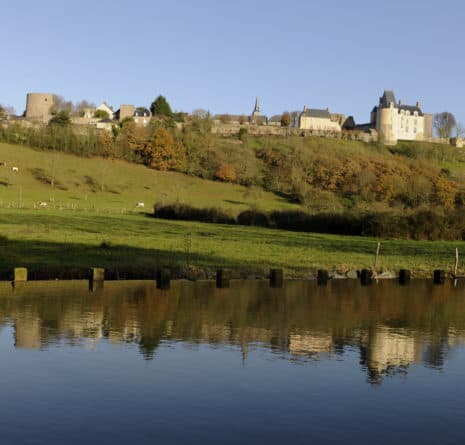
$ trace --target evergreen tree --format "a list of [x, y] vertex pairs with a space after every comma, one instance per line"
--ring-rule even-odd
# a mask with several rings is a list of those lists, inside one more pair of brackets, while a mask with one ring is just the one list
[[169, 118], [173, 118], [173, 113], [170, 106], [165, 97], [160, 95], [153, 101], [150, 108], [152, 115], [157, 116], [165, 116]]

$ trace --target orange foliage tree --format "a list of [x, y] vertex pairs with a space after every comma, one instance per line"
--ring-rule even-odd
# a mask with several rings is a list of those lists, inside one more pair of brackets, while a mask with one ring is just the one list
[[162, 127], [155, 130], [150, 141], [143, 146], [140, 151], [145, 163], [155, 169], [165, 171], [165, 170], [182, 169], [182, 167], [185, 163], [186, 156], [184, 147], [179, 141], [175, 141], [172, 135], [168, 129]]
[[235, 170], [234, 167], [228, 164], [221, 164], [215, 173], [215, 177], [220, 180], [222, 181], [231, 182], [235, 182], [237, 178], [237, 175]]
[[112, 157], [115, 155], [115, 151], [114, 142], [112, 137], [108, 131], [104, 130], [104, 131], [100, 132], [98, 136], [98, 143], [103, 151], [103, 155], [106, 156]]

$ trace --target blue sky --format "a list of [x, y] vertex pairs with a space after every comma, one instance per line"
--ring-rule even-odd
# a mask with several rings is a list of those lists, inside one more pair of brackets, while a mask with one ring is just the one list
[[0, 73], [0, 103], [13, 105], [19, 113], [24, 110], [26, 92], [53, 92], [73, 101], [86, 99], [97, 103], [105, 100], [117, 108], [122, 102], [148, 106], [158, 94], [165, 94], [174, 109], [188, 111], [201, 107], [215, 113], [250, 113], [257, 95], [263, 112], [269, 115], [309, 107], [324, 108], [354, 116], [359, 123], [369, 120], [369, 113], [384, 89], [392, 89], [404, 103], [414, 103], [419, 99], [425, 112], [452, 111], [460, 122], [465, 122], [465, 101], [463, 44], [465, 40], [465, 2], [453, 0], [439, 2], [410, 0], [370, 1], [363, 0], [319, 2], [299, 0], [246, 0], [224, 1], [205, 0], [149, 1], [78, 1], [27, 0], [22, 2], [2, 2], [0, 13], [2, 43]]

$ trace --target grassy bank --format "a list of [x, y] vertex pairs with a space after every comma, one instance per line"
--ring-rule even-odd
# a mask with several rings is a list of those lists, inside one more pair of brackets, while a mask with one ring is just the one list
[[[254, 227], [220, 225], [175, 221], [161, 221], [138, 214], [101, 214], [93, 212], [0, 209], [0, 279], [6, 279], [14, 266], [23, 266], [55, 276], [60, 276], [59, 272], [65, 270], [82, 271], [94, 265], [120, 271], [122, 277], [126, 271], [149, 274], [158, 266], [184, 267], [188, 266], [216, 268], [220, 266], [238, 269], [257, 269], [282, 266], [290, 276], [304, 276], [318, 268], [346, 270], [372, 266], [377, 239], [368, 238], [288, 232]], [[417, 275], [429, 274], [435, 267], [447, 269], [453, 265], [455, 248], [465, 249], [465, 242], [423, 242], [390, 240], [382, 242], [380, 268], [395, 270], [405, 267], [416, 271]]]

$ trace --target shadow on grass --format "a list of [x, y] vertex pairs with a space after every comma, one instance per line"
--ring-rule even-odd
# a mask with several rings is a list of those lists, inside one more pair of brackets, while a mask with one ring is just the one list
[[[218, 255], [207, 255], [192, 253], [188, 255], [182, 252], [173, 252], [168, 250], [139, 248], [121, 245], [97, 246], [92, 246], [76, 243], [62, 243], [0, 239], [0, 280], [12, 280], [14, 267], [26, 267], [28, 271], [28, 276], [30, 280], [71, 279], [88, 279], [90, 274], [89, 269], [93, 267], [104, 267], [106, 279], [155, 279], [157, 270], [166, 267], [172, 270], [173, 278], [184, 276], [182, 270], [189, 266], [200, 268], [212, 268], [225, 267], [239, 269], [245, 269], [240, 261], [227, 259]], [[260, 270], [264, 265], [247, 263], [247, 270]]]

